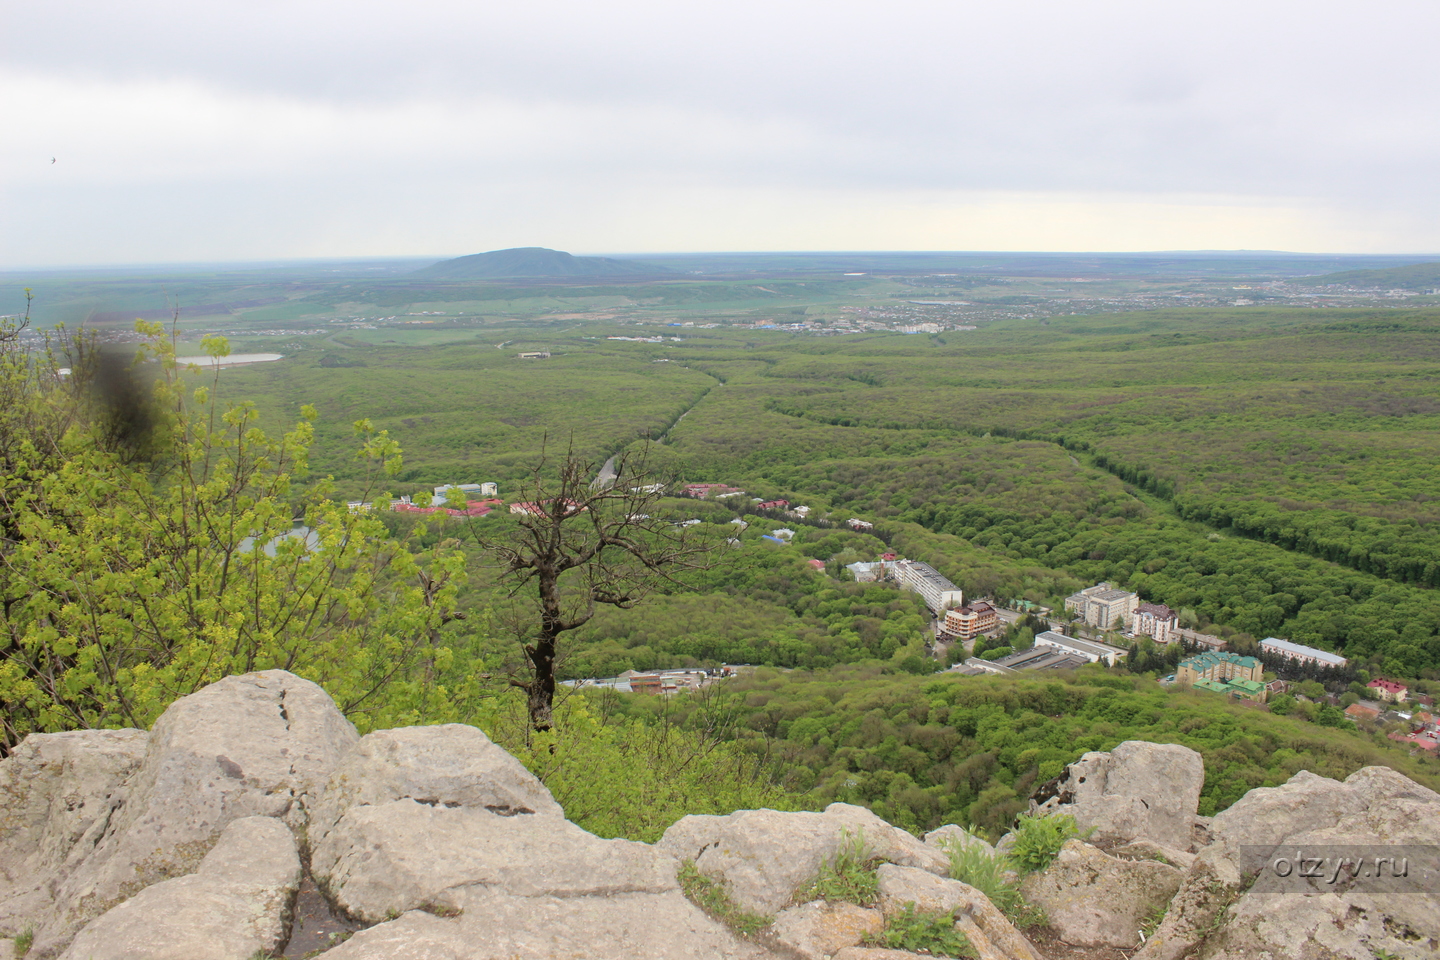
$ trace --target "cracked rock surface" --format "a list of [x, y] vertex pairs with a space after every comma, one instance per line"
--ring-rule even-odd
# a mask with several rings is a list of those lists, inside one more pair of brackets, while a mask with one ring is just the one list
[[219, 960], [268, 954], [282, 946], [286, 938], [286, 917], [300, 880], [301, 867], [293, 835], [283, 822], [269, 817], [248, 817], [231, 822], [194, 874], [156, 883], [87, 924], [61, 956], [61, 960]]
[[[113, 776], [104, 781], [109, 812], [102, 827], [87, 831], [61, 864], [40, 881], [46, 903], [33, 906], [23, 920], [36, 930], [31, 960], [44, 960], [61, 952], [83, 925], [155, 883], [195, 872], [229, 823], [244, 817], [275, 817], [290, 828], [304, 829], [313, 798], [340, 757], [360, 738], [321, 687], [283, 671], [267, 671], [225, 678], [173, 703], [157, 721], [147, 737], [141, 731], [109, 743]], [[9, 765], [41, 762], [51, 749], [39, 734], [24, 741], [0, 777], [14, 777]], [[127, 757], [143, 736], [144, 758], [125, 775], [116, 750]], [[42, 746], [26, 747], [39, 738]]]

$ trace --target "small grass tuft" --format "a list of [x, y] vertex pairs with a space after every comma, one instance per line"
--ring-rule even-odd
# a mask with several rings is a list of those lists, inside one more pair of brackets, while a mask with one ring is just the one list
[[712, 918], [722, 923], [738, 935], [748, 939], [753, 938], [772, 923], [772, 918], [744, 911], [733, 902], [723, 884], [699, 872], [693, 860], [687, 860], [682, 863], [678, 876], [684, 895]]
[[961, 958], [975, 958], [977, 953], [962, 931], [956, 928], [953, 913], [919, 911], [912, 901], [904, 905], [902, 912], [889, 918], [883, 931], [866, 939], [866, 945], [916, 953], [923, 952], [936, 957]]
[[14, 955], [16, 960], [20, 960], [25, 957], [33, 945], [34, 941], [35, 933], [33, 928], [27, 928], [14, 939], [13, 943]]
[[461, 908], [451, 905], [443, 905], [430, 902], [421, 905], [418, 909], [438, 917], [445, 918], [453, 918], [461, 916], [463, 912]]
[[870, 852], [861, 828], [852, 835], [848, 829], [842, 830], [841, 842], [834, 857], [822, 865], [815, 879], [797, 891], [794, 898], [798, 902], [820, 899], [832, 902], [844, 901], [863, 906], [872, 906], [878, 900], [878, 879], [876, 873], [879, 861]]

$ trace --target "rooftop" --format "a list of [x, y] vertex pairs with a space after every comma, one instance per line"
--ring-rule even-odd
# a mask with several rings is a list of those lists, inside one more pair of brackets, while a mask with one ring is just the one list
[[1261, 641], [1262, 648], [1267, 648], [1288, 656], [1311, 658], [1337, 666], [1344, 666], [1348, 661], [1344, 657], [1337, 654], [1278, 638], [1271, 637]]
[[1207, 651], [1182, 661], [1182, 666], [1189, 665], [1198, 672], [1202, 672], [1220, 663], [1231, 663], [1247, 669], [1252, 669], [1261, 664], [1255, 657], [1241, 656], [1231, 652], [1215, 651]]
[[1051, 631], [1045, 631], [1035, 637], [1036, 643], [1049, 642], [1094, 655], [1105, 656], [1124, 655], [1128, 652], [1123, 649], [1106, 644], [1075, 637], [1071, 637]]

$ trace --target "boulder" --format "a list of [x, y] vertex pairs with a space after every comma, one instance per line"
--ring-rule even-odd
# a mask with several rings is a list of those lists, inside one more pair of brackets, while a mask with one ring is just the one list
[[[978, 949], [985, 942], [1011, 960], [1038, 960], [1039, 954], [1028, 940], [990, 901], [982, 892], [962, 882], [939, 877], [924, 871], [885, 863], [877, 870], [881, 909], [888, 917], [902, 912], [908, 903], [921, 912], [953, 912]], [[984, 936], [976, 937], [970, 932], [969, 923]]]
[[865, 808], [834, 802], [822, 813], [757, 810], [738, 811], [726, 816], [690, 815], [670, 826], [656, 847], [680, 860], [693, 860], [701, 873], [727, 883], [731, 897], [742, 910], [771, 916], [790, 903], [797, 889], [813, 880], [824, 862], [832, 861], [848, 837], [862, 837], [871, 857], [948, 876], [948, 859], [942, 852], [882, 820]]
[[126, 782], [124, 802], [97, 833], [92, 850], [53, 888], [53, 908], [38, 919], [33, 957], [46, 958], [62, 948], [82, 925], [156, 882], [193, 873], [230, 821], [253, 816], [276, 817], [300, 831], [307, 826], [309, 807], [337, 761], [359, 738], [321, 687], [283, 671], [274, 670], [225, 678], [173, 703], [158, 720], [147, 738], [144, 760]]
[[589, 960], [762, 960], [773, 955], [753, 944], [742, 941], [707, 916], [676, 891], [660, 894], [628, 893], [605, 897], [514, 896], [478, 886], [456, 891], [446, 918], [417, 910], [359, 932], [348, 941], [320, 955], [326, 960], [509, 960], [517, 958], [585, 958]]
[[1205, 781], [1201, 754], [1181, 745], [1126, 741], [1109, 753], [1089, 752], [1067, 767], [1061, 776], [1038, 791], [1034, 811], [1044, 813], [1058, 812], [1073, 815], [1082, 830], [1093, 830], [1094, 841], [1126, 842], [1139, 839], [1182, 850], [1190, 848], [1200, 792]]
[[660, 893], [678, 890], [675, 860], [645, 844], [626, 840], [604, 840], [559, 817], [531, 815], [502, 816], [483, 808], [432, 806], [409, 798], [376, 805], [355, 806], [331, 829], [312, 853], [311, 872], [333, 903], [355, 919], [374, 923], [396, 913], [425, 907], [452, 909], [457, 890], [482, 885], [519, 897], [607, 897], [631, 893]]
[[124, 785], [141, 764], [149, 734], [139, 730], [87, 730], [27, 736], [0, 765], [0, 935], [15, 936], [52, 910], [52, 889], [64, 881], [91, 853], [128, 794]]
[[664, 893], [678, 890], [675, 860], [647, 845], [631, 841], [600, 839], [569, 822], [547, 789], [516, 760], [474, 727], [453, 724], [382, 731], [367, 735], [334, 771], [316, 808], [312, 830], [311, 873], [336, 905], [357, 919], [374, 923], [396, 913], [424, 907], [449, 907], [457, 890], [478, 884], [515, 896], [587, 897], [637, 893]]
[[782, 910], [776, 917], [771, 930], [777, 940], [807, 960], [825, 960], [844, 947], [857, 946], [868, 936], [879, 934], [884, 929], [884, 918], [880, 911], [842, 902], [815, 901]]
[[1056, 859], [1044, 870], [1027, 876], [1021, 886], [1022, 895], [1031, 903], [1045, 911], [1051, 927], [1068, 943], [1085, 946], [1137, 947], [1141, 942], [1141, 929], [1145, 919], [1160, 912], [1179, 889], [1183, 875], [1181, 869], [1154, 861], [1130, 861], [1111, 857], [1091, 845], [1073, 839], [1065, 843]]
[[1278, 845], [1297, 835], [1322, 827], [1333, 826], [1342, 816], [1360, 812], [1367, 802], [1358, 791], [1345, 788], [1340, 782], [1302, 770], [1280, 787], [1252, 789], [1233, 805], [1213, 818], [1210, 828], [1214, 841], [1240, 845]]
[[154, 884], [85, 925], [62, 955], [60, 960], [251, 960], [258, 952], [267, 956], [282, 947], [288, 935], [287, 920], [302, 870], [292, 832], [278, 818], [250, 817], [232, 821], [193, 874]]

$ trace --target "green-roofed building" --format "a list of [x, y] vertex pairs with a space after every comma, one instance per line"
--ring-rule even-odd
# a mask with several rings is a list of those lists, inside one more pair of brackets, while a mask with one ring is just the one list
[[1182, 683], [1196, 684], [1201, 680], [1227, 681], [1237, 679], [1262, 681], [1263, 667], [1259, 660], [1253, 657], [1241, 656], [1231, 652], [1208, 651], [1182, 661], [1177, 670], [1177, 680]]
[[1263, 667], [1257, 659], [1228, 652], [1206, 652], [1181, 662], [1177, 672], [1177, 680], [1195, 688], [1261, 703], [1267, 700], [1267, 691], [1262, 681]]

